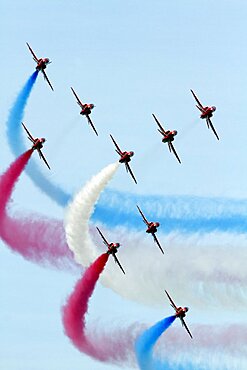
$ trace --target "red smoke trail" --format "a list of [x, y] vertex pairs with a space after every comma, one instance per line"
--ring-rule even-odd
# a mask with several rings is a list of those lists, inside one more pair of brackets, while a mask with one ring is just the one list
[[2, 216], [5, 210], [5, 207], [13, 191], [16, 182], [17, 182], [20, 175], [25, 168], [32, 154], [32, 149], [31, 149], [27, 151], [26, 151], [13, 162], [5, 173], [1, 176], [0, 181], [1, 196], [0, 211], [0, 215]]
[[68, 297], [67, 302], [62, 308], [62, 318], [65, 332], [77, 349], [95, 359], [103, 362], [112, 363], [119, 365], [128, 364], [132, 365], [135, 361], [133, 349], [133, 345], [138, 332], [140, 332], [140, 324], [133, 324], [126, 328], [118, 327], [114, 329], [102, 329], [97, 325], [89, 330], [86, 326], [86, 316], [88, 309], [89, 301], [92, 295], [99, 277], [103, 270], [109, 257], [108, 253], [104, 253], [93, 262], [85, 271], [81, 279], [76, 284], [72, 294]]
[[[29, 150], [19, 157], [0, 178], [0, 236], [13, 251], [17, 252], [29, 260], [40, 263], [51, 263], [59, 268], [73, 264], [73, 258], [66, 244], [64, 234], [62, 222], [57, 220], [40, 219], [37, 215], [19, 219], [11, 219], [7, 213], [7, 207], [14, 188], [33, 151]], [[77, 290], [82, 289], [83, 300], [80, 295], [76, 298], [75, 291], [70, 298], [75, 294], [75, 303], [79, 303], [78, 310], [73, 312], [75, 320], [66, 324], [79, 324], [74, 327], [66, 328], [66, 332], [78, 349], [99, 360], [120, 364], [133, 364], [133, 345], [136, 337], [143, 329], [142, 324], [134, 324], [126, 328], [106, 329], [99, 328], [98, 325], [85, 334], [85, 314], [87, 310], [87, 304], [103, 266], [94, 282], [89, 280], [90, 276], [87, 272], [76, 286]], [[193, 328], [193, 333], [197, 334], [197, 350], [211, 350], [224, 351], [234, 356], [246, 354], [247, 326], [234, 324], [223, 327], [215, 327], [211, 325], [204, 325]], [[161, 350], [164, 344], [163, 354], [167, 351], [173, 351], [178, 346], [184, 354], [194, 350], [192, 343], [184, 341], [184, 334], [180, 328], [174, 328], [167, 335], [163, 344], [161, 340]], [[91, 293], [88, 293], [87, 284], [91, 286]], [[84, 295], [88, 294], [86, 304], [81, 304], [86, 301]], [[69, 305], [64, 308], [64, 322], [65, 320], [65, 312]], [[73, 317], [67, 315], [67, 319], [73, 319]]]
[[108, 253], [104, 253], [93, 262], [87, 269], [82, 277], [77, 283], [72, 293], [69, 297], [66, 304], [62, 309], [63, 321], [64, 329], [66, 334], [80, 351], [87, 354], [92, 357], [101, 361], [108, 361], [109, 354], [100, 351], [100, 346], [96, 345], [87, 338], [85, 316], [87, 312], [89, 300], [93, 293], [96, 284], [104, 268], [109, 257]]
[[7, 170], [0, 178], [0, 236], [3, 240], [13, 251], [17, 252], [27, 259], [39, 263], [49, 263], [59, 267], [63, 266], [67, 268], [75, 264], [71, 253], [66, 243], [62, 223], [56, 220], [41, 219], [37, 216], [28, 216], [19, 218], [11, 218], [7, 212], [8, 205], [15, 186], [21, 174], [28, 162], [33, 151], [30, 149], [19, 157], [10, 166]]

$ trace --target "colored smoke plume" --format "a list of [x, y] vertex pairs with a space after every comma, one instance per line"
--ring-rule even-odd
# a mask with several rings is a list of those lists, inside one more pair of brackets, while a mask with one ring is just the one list
[[71, 253], [66, 243], [64, 233], [62, 222], [55, 220], [51, 220], [44, 218], [42, 219], [36, 216], [38, 215], [18, 218], [8, 216], [8, 205], [15, 186], [20, 176], [28, 162], [33, 152], [31, 148], [14, 161], [7, 170], [0, 178], [0, 236], [3, 240], [11, 249], [11, 250], [20, 254], [26, 259], [43, 264], [51, 264], [59, 268], [71, 268], [76, 266]]
[[99, 197], [101, 193], [115, 173], [119, 166], [119, 162], [116, 162], [107, 166], [89, 180], [78, 193], [68, 207], [67, 213], [65, 219], [65, 229], [67, 242], [69, 247], [74, 254], [74, 257], [77, 262], [85, 266], [95, 259], [98, 253], [93, 244], [89, 232], [89, 221]]
[[72, 293], [68, 299], [66, 304], [63, 308], [63, 321], [64, 329], [66, 334], [77, 348], [82, 352], [101, 361], [107, 361], [107, 357], [106, 354], [102, 353], [95, 347], [94, 343], [89, 341], [86, 334], [86, 323], [85, 318], [88, 308], [88, 304], [100, 275], [103, 271], [106, 263], [109, 257], [108, 253], [104, 253], [93, 262], [85, 272], [81, 279], [77, 283]]
[[144, 331], [137, 339], [135, 345], [135, 349], [137, 361], [139, 366], [141, 370], [154, 370], [162, 369], [166, 368], [167, 370], [166, 364], [162, 363], [163, 367], [158, 367], [158, 360], [155, 359], [153, 355], [153, 350], [155, 345], [157, 341], [160, 337], [169, 327], [173, 323], [176, 318], [177, 317], [173, 315], [164, 319], [160, 321], [150, 328]]

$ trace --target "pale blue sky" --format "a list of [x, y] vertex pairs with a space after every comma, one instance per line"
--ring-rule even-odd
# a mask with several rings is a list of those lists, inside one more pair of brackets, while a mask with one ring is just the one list
[[[28, 104], [24, 121], [33, 133], [47, 138], [45, 152], [52, 168], [49, 178], [71, 192], [81, 187], [83, 183], [107, 164], [113, 162], [117, 157], [109, 137], [110, 132], [123, 148], [136, 151], [132, 166], [138, 180], [138, 187], [125, 174], [124, 168], [120, 168], [111, 185], [115, 189], [143, 194], [186, 194], [208, 196], [246, 197], [246, 88], [247, 84], [246, 61], [247, 32], [246, 27], [247, 6], [244, 1], [121, 1], [117, 0], [99, 1], [16, 1], [1, 1], [0, 9], [1, 83], [0, 98], [1, 172], [13, 160], [5, 135], [5, 127], [8, 111], [16, 95], [34, 69], [35, 65], [25, 43], [29, 42], [37, 56], [50, 58], [53, 62], [46, 70], [55, 90], [53, 94], [40, 75]], [[118, 369], [105, 364], [99, 364], [75, 350], [63, 333], [59, 308], [78, 277], [38, 267], [9, 252], [1, 241], [1, 315], [3, 319], [1, 327], [0, 366], [8, 370], [41, 370]], [[91, 308], [96, 318], [101, 315], [102, 297], [107, 293], [109, 308], [104, 306], [105, 312], [109, 311], [118, 318], [121, 314], [153, 323], [161, 318], [162, 310], [153, 310], [125, 301], [99, 286]], [[63, 211], [35, 188], [27, 177], [23, 176], [16, 190], [14, 200], [17, 208], [36, 211], [59, 218], [63, 218]], [[175, 145], [182, 162], [180, 166], [162, 143], [151, 114], [156, 113], [165, 127], [179, 130]], [[212, 120], [220, 138], [219, 143], [200, 119], [190, 92], [192, 87], [203, 103], [218, 107]], [[99, 134], [97, 138], [79, 114], [79, 109], [70, 90], [70, 86], [74, 87], [81, 99], [96, 104], [92, 116]], [[171, 313], [164, 298], [164, 315]]]

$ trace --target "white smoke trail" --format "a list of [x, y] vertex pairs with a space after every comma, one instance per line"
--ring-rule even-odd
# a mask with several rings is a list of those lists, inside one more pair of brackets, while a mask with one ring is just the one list
[[65, 219], [65, 229], [67, 242], [69, 247], [74, 254], [75, 261], [87, 267], [92, 261], [96, 259], [99, 254], [90, 237], [89, 230], [89, 221], [94, 209], [96, 203], [101, 193], [115, 173], [119, 166], [119, 162], [107, 166], [91, 179], [78, 193], [74, 198], [72, 202], [68, 207]]
[[[145, 229], [141, 232], [131, 232], [127, 229], [122, 227], [115, 228], [110, 231], [99, 225], [108, 241], [120, 242], [123, 246], [119, 252], [119, 259], [126, 272], [125, 277], [111, 259], [101, 279], [102, 283], [125, 298], [146, 304], [167, 306], [168, 304], [164, 295], [164, 289], [168, 290], [177, 302], [178, 305], [187, 304], [194, 308], [212, 308], [220, 306], [229, 309], [245, 310], [247, 305], [247, 292], [246, 288], [247, 278], [246, 262], [247, 258], [247, 238], [245, 234], [213, 233], [205, 235], [195, 234], [189, 236], [181, 234], [170, 234], [165, 237], [160, 229], [158, 237], [165, 251], [165, 255], [161, 254], [158, 248], [154, 243], [150, 235], [145, 234]], [[65, 228], [68, 245], [74, 254], [76, 261], [85, 266], [92, 262], [102, 251], [102, 241], [98, 235], [91, 240], [89, 229], [89, 220], [100, 194], [117, 169], [119, 163], [108, 166], [90, 180], [75, 197], [69, 207], [65, 221]], [[94, 246], [97, 240], [99, 247]]]
[[126, 229], [115, 229], [110, 232], [101, 228], [106, 235], [111, 235], [111, 240], [120, 242], [124, 246], [119, 252], [119, 258], [126, 272], [126, 276], [122, 276], [113, 263], [109, 263], [102, 279], [104, 284], [125, 298], [145, 304], [167, 307], [168, 303], [164, 294], [164, 289], [168, 290], [176, 299], [178, 305], [188, 305], [194, 308], [210, 310], [220, 306], [229, 309], [246, 310], [247, 304], [247, 272], [246, 268], [247, 252], [247, 239], [245, 235], [241, 236], [226, 234], [222, 235], [213, 234], [202, 237], [197, 235], [189, 236], [178, 234], [171, 234], [166, 237], [160, 233], [159, 238], [166, 255], [161, 254], [158, 248], [154, 243], [150, 235], [145, 235], [145, 228], [143, 233], [130, 232]]

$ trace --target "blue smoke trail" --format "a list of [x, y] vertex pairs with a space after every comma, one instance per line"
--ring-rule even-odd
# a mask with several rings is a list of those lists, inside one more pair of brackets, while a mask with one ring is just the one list
[[[24, 112], [27, 102], [33, 87], [38, 75], [38, 71], [35, 71], [30, 77], [18, 95], [9, 113], [7, 121], [7, 136], [9, 144], [14, 155], [18, 156], [26, 150], [26, 149], [23, 137], [23, 130], [21, 124], [22, 119], [23, 121]], [[42, 173], [39, 168], [35, 161], [31, 159], [26, 169], [27, 174], [28, 174], [37, 187], [41, 188], [45, 193], [53, 199], [60, 205], [65, 206], [68, 202], [70, 198], [70, 195], [66, 193], [59, 187], [50, 182]]]
[[138, 364], [141, 370], [154, 370], [169, 369], [169, 367], [166, 367], [163, 362], [162, 367], [159, 367], [159, 360], [156, 360], [153, 356], [153, 349], [156, 343], [159, 338], [169, 327], [173, 323], [177, 316], [173, 315], [165, 318], [157, 323], [153, 326], [142, 333], [137, 339], [135, 343], [135, 351]]
[[17, 97], [12, 107], [9, 112], [7, 123], [7, 135], [10, 147], [11, 147], [12, 151], [16, 157], [20, 155], [27, 150], [24, 144], [23, 139], [20, 140], [20, 134], [17, 133], [18, 130], [21, 131], [21, 123], [23, 119], [25, 107], [33, 87], [38, 75], [38, 71], [35, 71], [29, 78], [20, 92]]
[[224, 232], [247, 233], [247, 200], [243, 199], [237, 200], [233, 199], [186, 196], [181, 195], [179, 196], [141, 195], [129, 194], [114, 190], [106, 190], [101, 196], [100, 202], [97, 206], [97, 212], [94, 213], [93, 220], [98, 221], [105, 222], [107, 226], [114, 227], [120, 225], [136, 230], [143, 230], [143, 223], [139, 213], [136, 207], [136, 203], [140, 206], [150, 221], [159, 221], [164, 232], [178, 231], [184, 233], [192, 233], [199, 232], [203, 233], [214, 232]]
[[143, 332], [137, 339], [135, 343], [135, 351], [138, 364], [141, 370], [189, 370], [193, 369], [200, 370], [206, 369], [203, 365], [203, 367], [197, 365], [196, 367], [190, 362], [186, 361], [180, 364], [170, 363], [166, 361], [156, 358], [153, 353], [154, 347], [160, 337], [169, 327], [173, 323], [177, 316], [173, 315], [165, 318], [154, 325], [150, 328]]
[[[136, 208], [137, 203], [152, 221], [159, 221], [162, 226], [162, 230], [166, 233], [173, 231], [177, 231], [185, 233], [204, 232], [211, 232], [215, 231], [226, 232], [247, 233], [247, 200], [235, 200], [220, 198], [209, 198], [185, 196], [147, 196], [124, 193], [112, 190], [108, 190], [102, 195], [99, 203], [98, 203], [92, 218], [94, 222], [102, 222], [111, 227], [122, 225], [135, 230], [142, 230], [143, 224], [139, 214]], [[9, 113], [7, 124], [7, 135], [9, 144], [15, 156], [19, 155], [26, 150], [23, 137], [23, 130], [21, 124], [28, 99], [38, 75], [38, 71], [35, 71], [28, 80], [18, 95]], [[29, 176], [34, 183], [38, 187], [59, 205], [63, 207], [66, 207], [72, 196], [46, 178], [41, 171], [35, 161], [32, 158], [26, 169]]]

